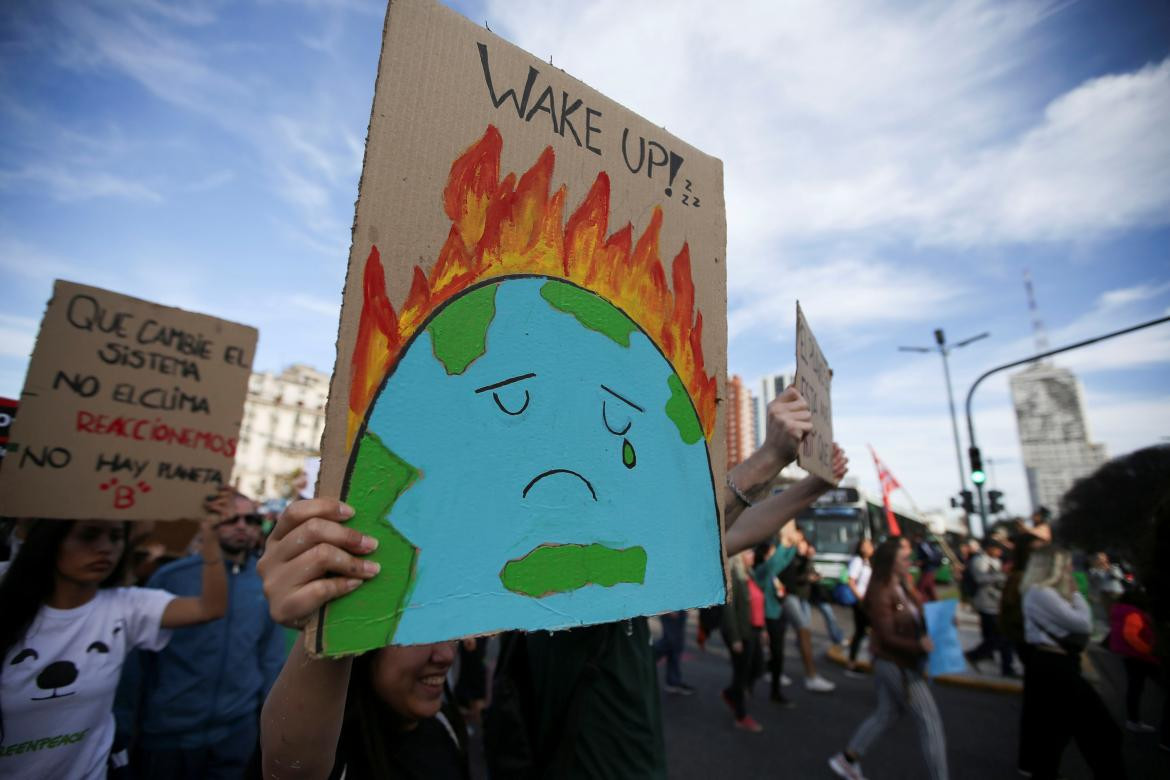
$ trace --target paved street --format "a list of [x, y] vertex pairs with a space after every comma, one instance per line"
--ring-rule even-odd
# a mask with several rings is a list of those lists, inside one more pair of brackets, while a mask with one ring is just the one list
[[[748, 710], [764, 727], [764, 733], [748, 734], [735, 729], [718, 693], [730, 680], [730, 667], [722, 640], [714, 638], [703, 653], [694, 642], [696, 619], [688, 622], [688, 655], [684, 663], [684, 677], [698, 690], [690, 697], [664, 695], [663, 708], [671, 778], [688, 778], [780, 776], [794, 778], [833, 777], [826, 765], [827, 758], [842, 747], [856, 726], [869, 714], [875, 700], [870, 681], [845, 678], [840, 667], [823, 658], [826, 642], [823, 635], [815, 637], [819, 671], [839, 686], [830, 694], [807, 693], [801, 685], [800, 662], [792, 640], [788, 644], [785, 666], [794, 683], [784, 691], [798, 706], [782, 710], [768, 700], [767, 680], [759, 682]], [[952, 779], [1015, 778], [1016, 731], [1019, 717], [1019, 695], [937, 684], [933, 690], [944, 720]], [[914, 726], [908, 720], [898, 723], [864, 760], [866, 776], [874, 780], [925, 776]], [[1161, 777], [1170, 755], [1159, 751], [1153, 736], [1126, 734], [1126, 752], [1131, 778]], [[1122, 669], [1110, 655], [1102, 654], [1106, 690], [1115, 690], [1112, 702], [1120, 719]], [[1091, 777], [1075, 748], [1066, 751], [1063, 769], [1069, 780]], [[1150, 685], [1143, 700], [1145, 720], [1156, 723], [1162, 694]], [[838, 610], [839, 622], [848, 634], [852, 624], [845, 610]], [[814, 633], [823, 629], [819, 616], [813, 616]]]
[[[662, 695], [670, 777], [683, 780], [734, 777], [834, 778], [827, 766], [828, 756], [842, 748], [856, 726], [868, 715], [875, 703], [871, 680], [845, 678], [840, 667], [826, 658], [827, 641], [820, 615], [813, 616], [814, 643], [819, 671], [838, 686], [831, 694], [806, 693], [801, 683], [801, 665], [793, 640], [788, 642], [785, 669], [794, 682], [784, 690], [797, 707], [783, 710], [769, 701], [767, 678], [758, 682], [748, 710], [764, 727], [762, 734], [739, 732], [718, 694], [730, 680], [730, 664], [722, 640], [716, 635], [702, 652], [695, 642], [697, 617], [693, 612], [688, 623], [687, 653], [683, 665], [684, 679], [696, 688], [694, 696]], [[979, 688], [1005, 688], [1015, 683], [996, 676], [967, 673], [964, 686], [934, 684], [934, 694], [944, 720], [952, 780], [1016, 779], [1015, 758], [1020, 695]], [[874, 780], [924, 777], [925, 773], [914, 728], [908, 719], [897, 724], [864, 760], [865, 776]], [[1169, 777], [1170, 754], [1158, 750], [1155, 736], [1125, 733], [1125, 750], [1130, 779]], [[1122, 665], [1108, 652], [1092, 651], [1092, 672], [1119, 722], [1124, 684]], [[1064, 756], [1063, 773], [1070, 780], [1092, 777], [1076, 749], [1070, 746]], [[1163, 693], [1149, 683], [1143, 701], [1143, 719], [1156, 725]], [[976, 642], [977, 632], [971, 615], [960, 616], [961, 640], [966, 647]], [[483, 777], [481, 746], [475, 738], [472, 751], [475, 776]], [[838, 621], [848, 635], [853, 627], [848, 610], [837, 608]], [[983, 670], [990, 672], [994, 664], [987, 663]], [[657, 636], [657, 620], [651, 622]]]

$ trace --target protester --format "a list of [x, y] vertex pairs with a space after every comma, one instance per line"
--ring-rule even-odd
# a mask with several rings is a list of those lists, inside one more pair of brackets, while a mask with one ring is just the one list
[[[1012, 559], [1001, 597], [999, 617], [999, 630], [1004, 641], [1009, 642], [1026, 669], [1031, 657], [1031, 646], [1026, 642], [1021, 585], [1032, 550], [1046, 543], [1035, 536], [1022, 531], [1013, 538]], [[1034, 754], [1036, 741], [1035, 728], [1029, 689], [1025, 686], [1021, 698], [1017, 768], [1023, 774], [1030, 776], [1034, 765]]]
[[1027, 531], [1039, 539], [1044, 544], [1048, 544], [1052, 542], [1052, 529], [1050, 523], [1051, 512], [1047, 507], [1038, 506], [1031, 516], [1032, 527]]
[[842, 646], [846, 644], [844, 633], [837, 620], [832, 607], [832, 595], [815, 567], [816, 553], [815, 547], [810, 542], [808, 550], [809, 557], [814, 563], [812, 574], [810, 594], [808, 604], [819, 612], [825, 625], [826, 632], [829, 636], [832, 644]]
[[[747, 584], [750, 606], [751, 640], [753, 647], [750, 653], [752, 663], [749, 673], [748, 691], [750, 696], [756, 682], [764, 675], [766, 666], [764, 656], [764, 642], [766, 627], [765, 596], [749, 573]], [[757, 545], [751, 550], [742, 553], [746, 571], [750, 573], [756, 560], [764, 557], [771, 545], [765, 542]]]
[[1099, 552], [1091, 558], [1087, 573], [1090, 597], [1090, 603], [1095, 625], [1094, 635], [1103, 635], [1109, 624], [1112, 605], [1123, 593], [1125, 588], [1125, 577], [1119, 566], [1113, 563], [1105, 552]]
[[959, 584], [959, 597], [962, 604], [971, 605], [978, 590], [978, 585], [975, 579], [973, 564], [982, 552], [977, 540], [970, 538], [963, 541], [959, 549], [960, 562], [956, 574]]
[[662, 689], [668, 693], [679, 695], [691, 695], [694, 691], [693, 687], [683, 682], [681, 672], [681, 660], [685, 644], [685, 635], [687, 616], [685, 609], [660, 615], [663, 634], [654, 644], [653, 649], [654, 659], [656, 663], [662, 658], [666, 658], [666, 681]]
[[479, 724], [487, 696], [487, 672], [485, 660], [488, 646], [491, 640], [490, 636], [464, 638], [458, 645], [459, 668], [458, 679], [454, 688], [454, 696], [461, 713], [469, 723]]
[[948, 775], [945, 738], [939, 712], [923, 674], [928, 654], [933, 650], [933, 644], [926, 632], [922, 603], [910, 575], [911, 547], [902, 537], [891, 537], [882, 542], [873, 555], [873, 572], [865, 600], [871, 622], [871, 650], [874, 658], [873, 667], [878, 707], [857, 729], [844, 751], [831, 757], [828, 765], [838, 776], [852, 780], [862, 780], [861, 759], [873, 743], [899, 718], [909, 712], [915, 723], [929, 776], [934, 780], [945, 779]]
[[126, 654], [137, 647], [159, 650], [171, 639], [171, 629], [207, 622], [223, 615], [227, 606], [227, 585], [213, 526], [230, 510], [227, 495], [221, 495], [202, 525], [202, 534], [210, 541], [205, 548], [198, 595], [179, 597], [161, 590], [121, 586], [126, 573], [128, 522], [33, 520], [16, 556], [0, 575], [0, 659], [0, 750], [4, 751], [0, 772], [6, 776], [36, 778], [105, 778], [108, 771], [126, 766], [124, 753], [110, 755], [116, 729], [112, 710], [115, 691]]
[[1125, 778], [1125, 768], [1121, 753], [1121, 732], [1098, 694], [1081, 674], [1081, 655], [1088, 643], [1092, 625], [1089, 606], [1074, 584], [1071, 555], [1062, 549], [1048, 545], [1032, 552], [1021, 584], [1026, 637], [1032, 648], [1030, 660], [1025, 669], [1025, 689], [1029, 690], [1029, 706], [1036, 725], [1033, 778], [1049, 780], [1058, 776], [1062, 753], [1070, 738], [1074, 740], [1096, 778]]
[[792, 523], [780, 535], [780, 546], [765, 545], [758, 549], [751, 577], [764, 596], [765, 614], [765, 628], [768, 640], [768, 665], [771, 679], [770, 696], [772, 701], [786, 707], [795, 706], [782, 694], [784, 654], [783, 597], [780, 593], [777, 576], [788, 567], [796, 554], [797, 531]]
[[848, 660], [846, 676], [860, 676], [856, 669], [858, 652], [870, 626], [864, 603], [872, 572], [871, 560], [874, 550], [872, 540], [864, 538], [858, 542], [855, 554], [848, 564], [847, 572], [849, 589], [853, 596], [854, 600], [851, 606], [854, 624], [854, 631], [850, 643]]
[[983, 552], [975, 556], [970, 565], [977, 588], [972, 604], [979, 615], [982, 639], [976, 647], [964, 652], [968, 662], [978, 670], [978, 663], [999, 653], [1001, 674], [1006, 677], [1017, 677], [1013, 664], [1013, 649], [999, 632], [999, 613], [1003, 587], [1006, 579], [1002, 564], [1003, 544], [998, 540], [991, 540], [986, 544]]
[[730, 580], [731, 588], [728, 601], [723, 611], [722, 632], [731, 657], [732, 677], [730, 685], [721, 692], [721, 696], [733, 713], [735, 728], [757, 734], [763, 730], [761, 725], [747, 713], [745, 702], [755, 653], [759, 651], [758, 643], [752, 641], [751, 609], [749, 591], [749, 577], [744, 558], [751, 555], [746, 551], [733, 557], [730, 563]]
[[917, 587], [923, 601], [932, 601], [937, 600], [936, 576], [942, 562], [942, 557], [940, 553], [923, 534], [919, 533], [915, 536], [914, 545], [915, 558], [919, 569], [919, 576]]
[[1170, 696], [1166, 695], [1161, 666], [1155, 652], [1155, 636], [1152, 618], [1147, 609], [1148, 600], [1143, 591], [1135, 587], [1127, 591], [1112, 605], [1110, 615], [1109, 649], [1121, 658], [1125, 669], [1126, 683], [1125, 701], [1126, 727], [1129, 731], [1142, 734], [1158, 731], [1155, 727], [1142, 721], [1140, 704], [1145, 681], [1150, 678], [1163, 686], [1162, 732], [1168, 728], [1167, 718], [1170, 713]]
[[[228, 580], [228, 610], [223, 619], [176, 631], [164, 650], [136, 654], [135, 662], [128, 661], [121, 687], [140, 696], [131, 731], [134, 744], [132, 763], [136, 775], [178, 780], [240, 777], [257, 747], [260, 707], [285, 659], [284, 631], [270, 618], [253, 552], [260, 540], [263, 517], [253, 501], [238, 492], [231, 497], [232, 514], [215, 525], [216, 542]], [[189, 556], [159, 568], [146, 585], [182, 596], [198, 592], [202, 566], [199, 557]]]
[[[778, 628], [778, 636], [770, 642], [775, 653], [779, 649], [779, 657], [772, 666], [783, 676], [783, 647], [785, 634], [789, 625], [795, 630], [797, 646], [804, 666], [806, 690], [825, 693], [832, 692], [836, 686], [817, 672], [812, 650], [809, 600], [814, 574], [813, 564], [808, 543], [803, 533], [796, 530], [796, 555], [791, 562], [779, 575], [784, 591], [782, 603], [782, 620]], [[769, 635], [773, 634], [770, 626]]]
[[[399, 778], [464, 780], [470, 776], [465, 751], [466, 731], [456, 708], [444, 701], [444, 679], [455, 659], [455, 642], [384, 648], [358, 656], [335, 659], [309, 657], [302, 642], [295, 643], [263, 707], [261, 727], [262, 764], [265, 777], [364, 780]], [[288, 627], [302, 627], [324, 602], [350, 592], [377, 572], [378, 566], [354, 556], [372, 552], [377, 541], [339, 524], [353, 516], [352, 508], [330, 499], [308, 499], [290, 503], [272, 532], [259, 566], [273, 619]]]

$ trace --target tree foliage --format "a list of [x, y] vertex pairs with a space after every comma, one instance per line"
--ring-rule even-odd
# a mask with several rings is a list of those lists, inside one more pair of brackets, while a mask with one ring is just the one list
[[1059, 519], [1054, 526], [1060, 542], [1089, 551], [1107, 550], [1124, 555], [1131, 561], [1143, 563], [1154, 546], [1156, 518], [1161, 508], [1170, 501], [1170, 446], [1160, 445], [1139, 450], [1109, 461], [1092, 474], [1077, 481], [1061, 499]]

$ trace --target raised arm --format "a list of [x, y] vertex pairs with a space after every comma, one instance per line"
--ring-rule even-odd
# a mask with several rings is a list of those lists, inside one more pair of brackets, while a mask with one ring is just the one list
[[202, 564], [201, 590], [199, 596], [177, 597], [170, 601], [162, 614], [161, 623], [162, 628], [175, 628], [207, 622], [223, 617], [227, 610], [228, 600], [228, 589], [226, 572], [215, 526], [231, 514], [233, 493], [228, 489], [221, 489], [214, 499], [205, 504], [205, 513], [201, 528], [201, 546]]
[[[730, 529], [749, 505], [742, 499], [752, 500], [752, 496], [771, 481], [782, 468], [794, 460], [801, 440], [812, 428], [811, 414], [808, 405], [795, 388], [790, 386], [766, 406], [765, 442], [746, 459], [729, 471], [728, 476], [729, 485], [724, 486], [724, 507], [725, 529]], [[736, 494], [731, 485], [735, 486], [742, 496]]]
[[[795, 518], [799, 513], [813, 504], [816, 499], [835, 484], [810, 475], [781, 493], [769, 497], [741, 511], [734, 525], [725, 531], [725, 546], [727, 555], [732, 555], [768, 538], [779, 530], [782, 544], [789, 546], [795, 543]], [[834, 475], [838, 483], [847, 471], [848, 460], [841, 449], [834, 443]]]
[[[314, 499], [291, 503], [277, 523], [258, 566], [273, 620], [290, 627], [302, 628], [323, 604], [351, 592], [378, 572], [378, 564], [357, 557], [374, 551], [377, 541], [340, 524], [353, 516], [353, 509], [333, 499]], [[262, 766], [264, 778], [326, 778], [332, 770], [343, 719], [352, 659], [311, 658], [298, 640], [291, 651], [264, 704], [261, 719]]]

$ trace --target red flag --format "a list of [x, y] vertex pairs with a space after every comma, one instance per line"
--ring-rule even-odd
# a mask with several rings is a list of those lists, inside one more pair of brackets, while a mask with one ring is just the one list
[[881, 462], [873, 448], [869, 446], [877, 471], [882, 490], [883, 504], [886, 510], [887, 524], [892, 535], [900, 535], [900, 527], [892, 510], [889, 497], [892, 492], [901, 487], [896, 479], [885, 465]]

